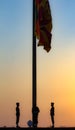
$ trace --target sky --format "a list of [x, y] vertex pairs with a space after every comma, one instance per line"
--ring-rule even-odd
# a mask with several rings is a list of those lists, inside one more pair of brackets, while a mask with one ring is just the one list
[[[38, 126], [43, 127], [47, 127], [51, 126], [51, 121], [49, 113], [50, 109], [50, 104], [53, 100], [55, 108], [55, 125], [56, 127], [65, 126], [75, 126], [75, 14], [74, 16], [75, 8], [75, 0], [49, 0], [51, 9], [53, 26], [52, 31], [52, 38], [51, 47], [52, 47], [49, 53], [46, 52], [43, 48], [44, 47], [37, 47], [37, 104], [40, 109], [40, 111], [38, 121]], [[22, 127], [27, 127], [27, 122], [28, 120], [32, 120], [32, 7], [32, 0], [0, 0], [0, 126], [16, 126], [16, 118], [15, 114], [16, 102], [20, 102], [20, 109], [21, 113], [19, 125]]]

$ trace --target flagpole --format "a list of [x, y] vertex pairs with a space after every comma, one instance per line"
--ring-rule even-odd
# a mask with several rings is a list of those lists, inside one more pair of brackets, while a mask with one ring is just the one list
[[[32, 43], [33, 41], [32, 48], [32, 117], [33, 127], [37, 127], [38, 121], [38, 114], [40, 111], [38, 106], [37, 105], [37, 89], [36, 78], [37, 80], [36, 75], [36, 69], [37, 71], [36, 67], [37, 63], [36, 65], [36, 56], [37, 58], [36, 51], [36, 39], [35, 30], [35, 26], [36, 22], [35, 24], [36, 20], [35, 22], [36, 18], [36, 15], [35, 15], [37, 7], [40, 3], [40, 1], [38, 0], [33, 0], [33, 24], [32, 22], [33, 27], [32, 30], [33, 28], [32, 34], [33, 32], [32, 36], [33, 34], [32, 39]], [[44, 46], [44, 43], [43, 44], [44, 48], [48, 53], [51, 47], [50, 46], [51, 40], [51, 36], [52, 36], [50, 32], [51, 32], [52, 24], [51, 13], [50, 16], [49, 15], [50, 10], [49, 9], [49, 4], [47, 0], [47, 3], [44, 8], [46, 7], [45, 14], [45, 16], [47, 12], [47, 16], [48, 15], [46, 20], [48, 21], [48, 16], [49, 18], [49, 22], [48, 24], [43, 27], [47, 30], [43, 30], [45, 33], [45, 37], [46, 37], [45, 39], [43, 34], [43, 38], [40, 39], [41, 42], [41, 39], [46, 40], [43, 42], [46, 42], [47, 45]], [[49, 30], [45, 27], [49, 26], [49, 23], [51, 24], [50, 25]], [[39, 13], [40, 9], [39, 8], [38, 15], [40, 14]], [[35, 3], [36, 1], [36, 5], [35, 7]], [[38, 18], [39, 21], [39, 16]], [[44, 2], [43, 0], [42, 2]]]
[[[35, 29], [35, 0], [33, 0], [33, 39], [32, 52], [32, 108], [33, 110], [36, 106], [36, 95], [37, 97], [36, 92], [36, 42]], [[32, 112], [32, 117], [33, 125], [34, 123], [34, 112]], [[33, 126], [34, 128], [34, 124]]]

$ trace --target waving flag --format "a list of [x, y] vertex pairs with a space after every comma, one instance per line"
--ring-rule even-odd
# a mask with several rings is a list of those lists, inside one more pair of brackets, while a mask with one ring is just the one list
[[51, 48], [51, 42], [52, 36], [51, 32], [52, 28], [52, 20], [51, 11], [50, 7], [49, 2], [48, 0], [36, 0], [36, 15], [35, 26], [36, 24], [35, 29], [35, 34], [37, 38], [38, 39], [39, 39], [38, 47], [39, 46], [43, 46], [46, 51], [49, 52]]

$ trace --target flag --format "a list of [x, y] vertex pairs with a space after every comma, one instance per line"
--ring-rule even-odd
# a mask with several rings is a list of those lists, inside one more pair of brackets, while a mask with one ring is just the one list
[[39, 40], [38, 45], [39, 46], [43, 46], [46, 51], [49, 52], [51, 48], [51, 43], [52, 35], [51, 30], [52, 32], [52, 19], [50, 5], [48, 0], [35, 0], [36, 7], [35, 16], [36, 16], [35, 19], [36, 17], [35, 22], [35, 34], [38, 40]]

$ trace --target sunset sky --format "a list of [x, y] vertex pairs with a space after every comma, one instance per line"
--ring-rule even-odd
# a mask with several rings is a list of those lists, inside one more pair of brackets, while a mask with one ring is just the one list
[[[52, 19], [53, 23], [52, 36], [52, 42], [51, 44], [52, 48], [50, 52], [48, 53], [42, 48], [44, 47], [37, 47], [37, 104], [40, 109], [40, 111], [38, 121], [38, 126], [42, 127], [46, 127], [51, 126], [51, 122], [49, 112], [50, 108], [50, 104], [53, 100], [55, 108], [55, 125], [56, 127], [65, 126], [75, 126], [75, 0], [49, 0], [51, 7]], [[16, 102], [20, 102], [20, 108], [21, 114], [20, 119], [20, 123], [19, 123], [21, 127], [27, 127], [27, 122], [28, 120], [32, 120], [32, 88], [32, 0], [0, 0], [0, 126], [16, 126], [16, 118], [15, 114]]]

